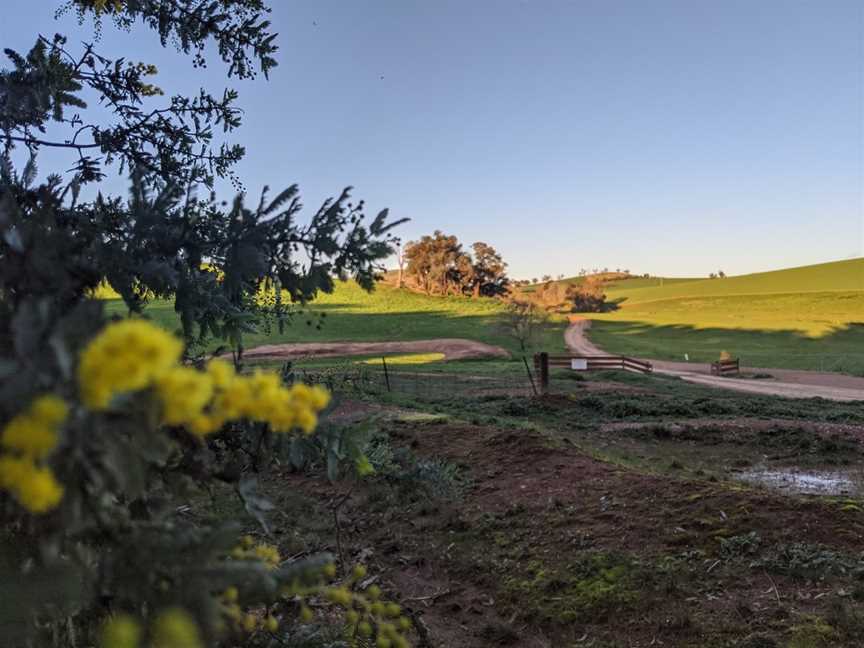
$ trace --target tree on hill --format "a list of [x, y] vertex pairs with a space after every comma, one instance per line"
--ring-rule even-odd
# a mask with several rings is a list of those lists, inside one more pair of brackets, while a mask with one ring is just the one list
[[503, 260], [500, 254], [491, 246], [482, 242], [477, 242], [472, 245], [472, 271], [470, 281], [473, 297], [483, 296], [492, 297], [506, 294], [508, 290], [509, 280], [506, 274], [507, 265]]
[[602, 279], [598, 277], [589, 277], [581, 283], [570, 286], [567, 292], [567, 299], [571, 304], [573, 312], [600, 312], [606, 309], [606, 298], [603, 287], [604, 283]]
[[538, 287], [534, 294], [535, 303], [548, 310], [557, 310], [561, 308], [566, 304], [568, 297], [567, 297], [569, 288], [567, 284], [560, 282], [548, 281]]
[[497, 296], [507, 293], [509, 281], [506, 275], [506, 265], [498, 252], [487, 243], [477, 242], [472, 246], [473, 256], [464, 250], [456, 236], [445, 234], [436, 230], [432, 235], [425, 235], [418, 241], [407, 243], [404, 253], [406, 264], [405, 274], [417, 288], [429, 295], [442, 295], [461, 294], [478, 296]]
[[465, 281], [465, 273], [470, 274], [470, 260], [456, 237], [436, 230], [432, 235], [424, 235], [419, 241], [407, 243], [405, 251], [405, 257], [407, 261], [406, 273], [422, 291], [429, 295], [444, 295], [462, 292], [461, 287]]

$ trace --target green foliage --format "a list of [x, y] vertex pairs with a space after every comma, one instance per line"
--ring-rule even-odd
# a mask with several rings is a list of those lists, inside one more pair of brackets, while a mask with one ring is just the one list
[[313, 438], [296, 437], [291, 440], [287, 455], [291, 464], [297, 469], [313, 469], [317, 467], [325, 467], [328, 478], [333, 482], [354, 475], [363, 476], [372, 472], [374, 463], [371, 464], [367, 454], [367, 447], [376, 430], [372, 420], [349, 427], [331, 424], [324, 424]]
[[350, 644], [343, 638], [342, 633], [335, 631], [331, 626], [314, 624], [301, 624], [278, 634], [278, 638], [274, 641], [263, 642], [263, 646], [277, 646], [281, 648], [350, 648]]
[[819, 648], [834, 645], [840, 637], [836, 630], [823, 619], [815, 616], [807, 616], [797, 624], [791, 628], [791, 635], [789, 644], [789, 648]]
[[508, 303], [500, 327], [504, 333], [518, 342], [520, 351], [525, 351], [530, 347], [536, 345], [540, 338], [543, 331], [550, 323], [547, 314], [531, 302], [515, 300]]
[[[109, 390], [105, 403], [89, 397], [80, 354], [105, 325], [104, 303], [89, 298], [107, 282], [120, 294], [128, 314], [140, 313], [151, 298], [170, 299], [189, 346], [227, 341], [240, 361], [245, 335], [288, 320], [294, 307], [350, 277], [369, 290], [381, 260], [390, 253], [392, 237], [386, 210], [365, 222], [362, 203], [350, 202], [348, 189], [325, 203], [304, 224], [296, 185], [249, 207], [241, 194], [226, 208], [214, 197], [196, 199], [195, 189], [231, 172], [244, 149], [214, 140], [217, 127], [228, 133], [240, 124], [235, 92], [174, 97], [159, 107], [162, 90], [151, 83], [154, 66], [105, 57], [91, 44], [74, 56], [60, 34], [51, 40], [40, 38], [26, 56], [6, 51], [12, 68], [0, 72], [0, 125], [4, 146], [0, 163], [0, 538], [0, 629], [5, 645], [96, 645], [100, 627], [111, 614], [128, 613], [153, 643], [162, 611], [180, 610], [175, 628], [201, 634], [202, 645], [231, 644], [268, 626], [241, 610], [259, 607], [280, 611], [289, 628], [296, 620], [295, 597], [327, 595], [322, 580], [329, 554], [282, 561], [277, 548], [249, 541], [238, 547], [239, 520], [226, 521], [188, 503], [228, 483], [245, 511], [267, 531], [272, 504], [258, 494], [254, 474], [281, 452], [292, 455], [292, 434], [277, 433], [275, 419], [237, 408], [270, 390], [282, 400], [271, 400], [270, 415], [285, 414], [316, 392], [296, 386], [290, 393], [272, 378], [242, 383], [248, 390], [225, 399], [236, 410], [203, 433], [191, 419], [168, 424], [168, 401], [201, 397], [215, 409], [215, 376], [176, 363], [182, 344], [143, 322], [122, 324], [136, 335], [105, 346], [87, 376]], [[228, 75], [247, 78], [273, 69], [274, 38], [261, 0], [227, 0], [223, 2], [74, 0], [63, 7], [97, 23], [108, 17], [125, 30], [142, 25], [202, 65], [211, 45], [227, 65]], [[80, 201], [82, 184], [99, 182], [111, 162], [132, 178], [128, 200], [100, 194], [90, 202]], [[315, 440], [329, 464], [359, 460], [362, 435], [323, 432]], [[67, 149], [78, 157], [70, 178], [52, 174], [40, 182], [35, 159], [43, 147]], [[32, 407], [50, 394], [57, 420], [50, 428], [30, 415]], [[156, 364], [162, 373], [196, 379], [173, 392], [157, 381]], [[87, 113], [87, 93], [99, 95], [111, 117]], [[23, 146], [30, 160], [19, 173], [15, 167], [15, 146]], [[310, 431], [316, 422], [309, 409], [294, 425]], [[65, 130], [68, 137], [48, 140], [44, 133]], [[125, 381], [129, 387], [110, 392], [112, 382]], [[33, 443], [42, 447], [29, 456], [24, 449]]]
[[509, 281], [506, 275], [507, 264], [493, 247], [483, 242], [477, 242], [472, 245], [473, 255], [463, 250], [462, 245], [454, 235], [447, 235], [437, 230], [431, 235], [424, 235], [420, 240], [406, 244], [403, 256], [407, 264], [406, 275], [410, 283], [428, 295], [468, 294], [476, 297], [485, 296], [489, 297], [507, 294]]
[[505, 579], [504, 586], [508, 596], [528, 603], [526, 609], [520, 611], [523, 617], [546, 620], [561, 624], [584, 621], [624, 609], [639, 597], [637, 566], [625, 556], [606, 552], [585, 552], [573, 560], [559, 566], [538, 565], [528, 565], [528, 577], [513, 575]]
[[754, 562], [753, 566], [797, 578], [815, 579], [830, 575], [853, 575], [857, 577], [864, 577], [864, 555], [852, 555], [821, 546], [803, 542], [773, 546]]
[[606, 300], [606, 296], [604, 290], [604, 282], [589, 276], [585, 281], [568, 289], [567, 297], [572, 304], [572, 310], [575, 312], [601, 312], [608, 310]]
[[721, 557], [727, 560], [745, 557], [751, 557], [758, 553], [760, 548], [761, 540], [759, 536], [755, 531], [744, 535], [734, 536], [726, 538], [720, 538], [720, 553]]
[[418, 457], [405, 448], [393, 449], [388, 435], [380, 433], [372, 436], [364, 450], [378, 477], [395, 488], [398, 495], [407, 499], [424, 498], [451, 501], [461, 499], [472, 484], [464, 471], [457, 466], [443, 459], [435, 457]]

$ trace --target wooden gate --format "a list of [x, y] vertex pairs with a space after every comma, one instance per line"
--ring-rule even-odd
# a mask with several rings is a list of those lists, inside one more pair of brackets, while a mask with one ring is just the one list
[[540, 379], [541, 391], [546, 394], [549, 384], [549, 368], [570, 368], [576, 370], [611, 370], [616, 369], [646, 373], [654, 372], [652, 363], [624, 356], [594, 356], [572, 355], [552, 355], [545, 353], [534, 354], [534, 368]]

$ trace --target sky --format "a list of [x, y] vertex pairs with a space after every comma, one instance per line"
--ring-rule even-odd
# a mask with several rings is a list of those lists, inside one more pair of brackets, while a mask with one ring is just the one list
[[[397, 232], [406, 241], [440, 228], [468, 244], [481, 239], [500, 250], [516, 279], [575, 273], [581, 268], [607, 267], [668, 276], [704, 276], [719, 269], [737, 274], [864, 256], [864, 4], [858, 0], [697, 0], [471, 0], [270, 1], [280, 51], [269, 81], [228, 79], [215, 57], [203, 72], [142, 28], [127, 34], [106, 23], [99, 47], [107, 54], [155, 63], [161, 71], [156, 81], [168, 94], [237, 88], [245, 124], [228, 138], [246, 145], [247, 156], [235, 169], [253, 198], [265, 184], [276, 190], [298, 182], [309, 212], [349, 184], [373, 213], [387, 206], [394, 217], [412, 219]], [[27, 51], [39, 34], [67, 33], [71, 47], [94, 38], [92, 25], [79, 26], [72, 14], [55, 21], [56, 1], [5, 0], [0, 35], [2, 46]], [[112, 175], [107, 188], [121, 192], [127, 181]], [[223, 182], [218, 192], [229, 199], [235, 190]]]

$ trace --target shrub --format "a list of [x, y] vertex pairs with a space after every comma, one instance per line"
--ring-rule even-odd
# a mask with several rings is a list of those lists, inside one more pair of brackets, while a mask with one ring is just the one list
[[[0, 123], [5, 145], [0, 164], [0, 530], [0, 632], [4, 645], [100, 645], [104, 648], [219, 646], [286, 632], [310, 620], [309, 598], [343, 609], [346, 631], [379, 636], [379, 642], [402, 647], [409, 622], [372, 587], [362, 591], [356, 571], [336, 581], [336, 568], [329, 554], [285, 562], [276, 547], [239, 534], [241, 523], [195, 510], [194, 520], [177, 512], [198, 492], [229, 482], [247, 511], [264, 523], [272, 505], [259, 495], [241, 459], [322, 444], [328, 464], [355, 464], [355, 473], [368, 470], [357, 444], [343, 434], [315, 433], [317, 416], [330, 398], [323, 389], [283, 382], [278, 375], [260, 371], [241, 373], [231, 363], [194, 357], [192, 344], [213, 337], [227, 341], [239, 366], [244, 334], [275, 316], [281, 324], [291, 309], [350, 273], [370, 287], [379, 261], [392, 250], [386, 211], [363, 225], [363, 203], [350, 204], [347, 190], [321, 207], [308, 225], [298, 224], [299, 196], [295, 186], [250, 209], [239, 196], [226, 211], [216, 199], [195, 200], [195, 189], [212, 187], [216, 175], [236, 180], [230, 170], [243, 147], [212, 144], [214, 125], [229, 132], [240, 123], [235, 93], [172, 98], [166, 107], [149, 109], [162, 91], [148, 81], [156, 68], [107, 58], [88, 45], [74, 58], [59, 35], [50, 40], [41, 38], [26, 56], [6, 50], [13, 67], [0, 73]], [[273, 39], [262, 0], [228, 0], [219, 3], [70, 1], [63, 5], [81, 18], [109, 19], [128, 29], [142, 24], [202, 65], [209, 43], [237, 77], [252, 77], [256, 61], [265, 75], [275, 64]], [[136, 315], [151, 296], [173, 297], [186, 339], [181, 340], [138, 317], [106, 323], [100, 302], [90, 298], [107, 280]], [[81, 143], [71, 136], [57, 147], [78, 154], [70, 179], [54, 173], [37, 185], [36, 155], [46, 128], [75, 128], [97, 141]], [[132, 174], [129, 202], [100, 194], [92, 202], [80, 202], [82, 185], [101, 181], [105, 165], [113, 161]], [[80, 94], [85, 86], [101, 95], [108, 114], [90, 115]], [[12, 162], [14, 144], [25, 146], [31, 157], [20, 173]], [[302, 266], [291, 260], [304, 248], [310, 262]]]

